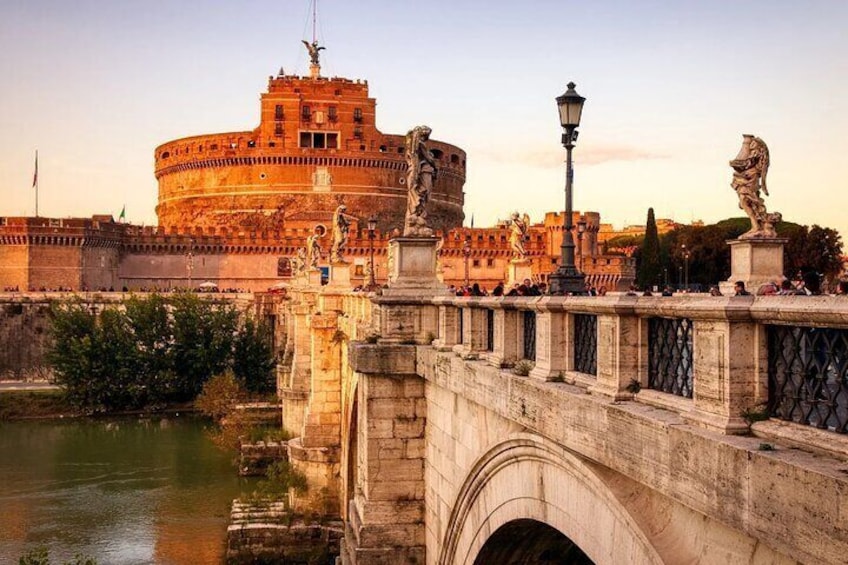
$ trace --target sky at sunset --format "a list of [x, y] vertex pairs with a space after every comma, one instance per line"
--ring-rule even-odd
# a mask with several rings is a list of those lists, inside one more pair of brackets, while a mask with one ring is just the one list
[[[320, 0], [318, 32], [324, 75], [367, 79], [378, 104], [377, 125], [382, 132], [403, 134], [413, 125], [429, 124], [434, 138], [461, 146], [467, 152], [466, 223], [473, 214], [477, 228], [520, 209], [538, 221], [546, 210], [563, 209], [564, 157], [555, 101], [572, 79], [586, 100], [575, 159], [575, 209], [598, 211], [615, 226], [644, 223], [647, 207], [653, 206], [658, 217], [709, 222], [742, 214], [730, 185], [730, 161], [738, 152], [744, 132], [764, 138], [771, 151], [768, 209], [782, 212], [785, 220], [835, 227], [848, 237], [848, 2], [841, 0], [701, 1], [445, 0]], [[118, 214], [125, 204], [129, 222], [155, 224], [157, 186], [153, 173], [153, 149], [164, 141], [192, 135], [253, 129], [259, 122], [259, 95], [282, 65], [288, 73], [308, 74], [308, 58], [300, 40], [311, 38], [310, 0], [167, 2], [127, 0], [0, 0], [0, 215], [33, 215], [33, 154], [39, 149], [40, 215], [55, 217]]]

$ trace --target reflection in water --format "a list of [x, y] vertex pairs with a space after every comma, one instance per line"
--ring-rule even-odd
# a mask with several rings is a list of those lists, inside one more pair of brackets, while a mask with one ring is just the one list
[[243, 490], [249, 490], [251, 485], [239, 480], [230, 462], [230, 455], [217, 450], [205, 436], [202, 421], [191, 417], [1, 423], [0, 433], [0, 563], [17, 562], [17, 558], [33, 547], [44, 545], [50, 549], [54, 562], [69, 559], [79, 552], [96, 558], [100, 564], [196, 564], [221, 563], [230, 503]]

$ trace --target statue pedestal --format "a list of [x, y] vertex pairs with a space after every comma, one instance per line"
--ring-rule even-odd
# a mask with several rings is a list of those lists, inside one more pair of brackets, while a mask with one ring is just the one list
[[342, 288], [345, 290], [352, 290], [350, 271], [350, 264], [345, 262], [332, 263], [330, 267], [329, 281], [327, 286], [335, 288]]
[[755, 294], [759, 287], [764, 284], [773, 281], [779, 283], [784, 275], [784, 267], [783, 256], [784, 244], [789, 240], [784, 238], [753, 238], [732, 240], [727, 242], [731, 249], [731, 274], [729, 279], [719, 285], [723, 295], [733, 295], [735, 281], [744, 281], [746, 289], [750, 294]]
[[507, 290], [511, 289], [515, 283], [522, 284], [525, 279], [532, 279], [531, 262], [529, 259], [518, 260], [514, 259], [508, 263], [507, 281], [505, 289]]
[[438, 238], [423, 238], [402, 237], [389, 240], [389, 254], [393, 259], [389, 276], [388, 288], [384, 290], [383, 295], [421, 295], [422, 291], [427, 294], [441, 294], [446, 292], [446, 286], [439, 281], [436, 271], [436, 261]]

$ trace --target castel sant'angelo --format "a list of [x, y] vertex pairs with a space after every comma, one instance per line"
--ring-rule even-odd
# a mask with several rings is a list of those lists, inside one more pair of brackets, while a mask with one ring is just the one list
[[[371, 240], [366, 228], [368, 218], [376, 218], [374, 273], [379, 283], [387, 279], [387, 242], [403, 225], [407, 196], [406, 179], [405, 134], [384, 134], [377, 128], [376, 101], [370, 97], [367, 81], [322, 76], [319, 55], [323, 47], [304, 41], [312, 62], [308, 76], [280, 74], [269, 77], [268, 90], [261, 95], [259, 124], [254, 130], [198, 135], [169, 141], [154, 149], [155, 175], [158, 182], [157, 228], [116, 223], [111, 216], [65, 219], [37, 217], [0, 217], [0, 288], [26, 290], [169, 289], [213, 282], [220, 287], [258, 291], [287, 282], [292, 276], [292, 259], [318, 225], [329, 226], [335, 210], [343, 203], [351, 228], [347, 251], [353, 285], [365, 283]], [[443, 239], [441, 254], [442, 275], [446, 283], [461, 284], [467, 278], [490, 288], [506, 277], [511, 254], [506, 221], [490, 228], [462, 228], [467, 155], [460, 147], [432, 139], [428, 144], [439, 169], [428, 206], [432, 225]], [[574, 214], [586, 226], [578, 245], [578, 263], [590, 282], [613, 289], [625, 286], [633, 279], [633, 259], [617, 255], [605, 256], [598, 251], [599, 213]], [[534, 279], [543, 280], [555, 269], [562, 237], [562, 214], [548, 213], [543, 221], [530, 226], [526, 247]]]

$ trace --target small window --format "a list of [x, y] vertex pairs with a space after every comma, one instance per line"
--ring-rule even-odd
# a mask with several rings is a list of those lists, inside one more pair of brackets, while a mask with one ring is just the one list
[[301, 112], [301, 117], [302, 121], [306, 121], [307, 122], [311, 120], [311, 107], [309, 106], [303, 106]]
[[432, 149], [431, 152], [433, 155], [435, 159], [440, 159], [442, 158], [444, 153], [441, 150], [437, 149]]
[[397, 149], [397, 153], [399, 154], [403, 154], [405, 150], [404, 147], [398, 147]]
[[[357, 126], [354, 130], [354, 138], [358, 139], [362, 139], [363, 135], [362, 128], [358, 127]], [[364, 150], [364, 145], [363, 148]]]
[[330, 106], [328, 109], [328, 117], [329, 121], [334, 122], [337, 120], [337, 108], [334, 106]]
[[249, 140], [247, 143], [247, 147], [251, 148], [255, 148], [256, 146], [256, 141], [254, 140]]
[[218, 149], [218, 145], [216, 144], [212, 144], [211, 146], [211, 150], [216, 150]]
[[326, 137], [324, 133], [313, 133], [312, 147], [318, 149], [324, 149], [326, 146]]
[[451, 154], [450, 160], [451, 164], [457, 164], [459, 163], [459, 159], [458, 155], [454, 154]]
[[269, 147], [275, 147], [275, 145], [276, 145], [274, 141], [269, 141], [268, 144]]
[[309, 132], [300, 132], [300, 141], [299, 146], [302, 148], [312, 148], [312, 134]]
[[478, 259], [474, 259], [472, 263], [473, 265], [473, 267], [480, 267], [480, 260]]
[[166, 159], [170, 157], [170, 152], [166, 151], [162, 153], [161, 156], [162, 159]]
[[275, 108], [275, 120], [279, 121], [284, 119], [283, 109], [283, 105], [276, 105]]
[[381, 153], [385, 153], [387, 150], [387, 146], [385, 145], [381, 145], [379, 146], [379, 150]]
[[201, 145], [199, 145], [197, 149], [198, 152], [201, 153], [203, 152], [203, 146]]
[[329, 149], [338, 149], [338, 133], [328, 133], [326, 136], [326, 147]]
[[492, 258], [488, 259], [487, 260], [487, 267], [494, 267], [494, 259], [490, 259]]
[[363, 121], [363, 117], [362, 110], [361, 108], [355, 108], [354, 111], [354, 121], [360, 123]]
[[275, 130], [274, 132], [276, 136], [282, 136], [283, 132], [283, 128], [282, 123], [278, 122], [276, 123], [275, 124]]

